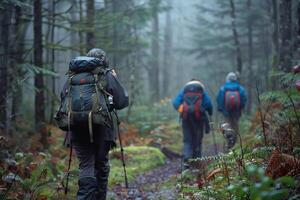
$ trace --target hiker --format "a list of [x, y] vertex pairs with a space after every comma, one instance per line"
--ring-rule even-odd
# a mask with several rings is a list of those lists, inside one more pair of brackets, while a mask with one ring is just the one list
[[218, 111], [222, 112], [225, 118], [226, 122], [230, 124], [230, 126], [233, 130], [233, 137], [230, 146], [234, 146], [235, 143], [237, 138], [237, 134], [239, 134], [239, 119], [241, 116], [241, 112], [244, 108], [247, 100], [245, 88], [239, 84], [238, 79], [238, 74], [233, 72], [229, 72], [226, 78], [225, 84], [221, 86], [217, 95], [217, 107]]
[[74, 148], [79, 161], [79, 174], [77, 200], [106, 200], [108, 177], [110, 168], [108, 157], [109, 150], [115, 147], [116, 131], [114, 127], [112, 111], [115, 109], [122, 109], [128, 106], [128, 97], [127, 93], [120, 83], [114, 70], [108, 68], [109, 66], [106, 54], [102, 49], [94, 48], [89, 51], [86, 56], [77, 57], [70, 62], [68, 75], [69, 77], [61, 93], [61, 105], [60, 110], [57, 115], [59, 127], [65, 130], [71, 132], [71, 144]]
[[195, 79], [191, 79], [179, 92], [177, 96], [172, 101], [174, 107], [180, 114], [180, 118], [182, 119], [183, 137], [183, 153], [184, 169], [187, 169], [189, 167], [188, 160], [192, 158], [200, 158], [202, 155], [202, 144], [203, 132], [208, 133], [210, 132], [209, 122], [207, 114], [211, 116], [213, 112], [213, 109], [210, 98], [205, 91], [205, 87], [199, 80]]

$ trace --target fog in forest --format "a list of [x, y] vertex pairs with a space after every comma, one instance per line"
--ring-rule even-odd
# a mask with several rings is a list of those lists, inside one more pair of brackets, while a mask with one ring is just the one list
[[[93, 115], [102, 112], [99, 121], [110, 129], [112, 140], [106, 155], [111, 161], [111, 171], [108, 182], [110, 199], [212, 199], [299, 199], [300, 127], [300, 0], [5, 0], [0, 2], [0, 199], [75, 199], [77, 189], [78, 159], [71, 165], [75, 170], [66, 169], [65, 165], [72, 156], [62, 144], [73, 146], [65, 141], [70, 141], [72, 115], [80, 114], [69, 110], [75, 103], [70, 102], [72, 77], [87, 71], [72, 71], [69, 64], [95, 47], [105, 51], [108, 62], [91, 56], [98, 62], [97, 70], [88, 71], [94, 82], [87, 82], [83, 77], [78, 84], [83, 88], [93, 83], [95, 87], [89, 91], [90, 113], [85, 112], [89, 134], [93, 133]], [[193, 155], [195, 172], [181, 173], [190, 159], [184, 157], [187, 153], [184, 117], [193, 112], [198, 118], [201, 135], [199, 156]], [[112, 94], [105, 91], [108, 78], [103, 84], [97, 79], [105, 73], [120, 87], [125, 106], [116, 106]], [[194, 78], [201, 90], [192, 106], [188, 103], [187, 92], [183, 89]], [[137, 191], [124, 190], [122, 168], [124, 160], [128, 162], [129, 181]], [[66, 174], [71, 174], [71, 196], [62, 198]], [[228, 105], [233, 107], [238, 114], [234, 122], [230, 118]], [[233, 82], [243, 89], [225, 89], [224, 83]], [[124, 138], [125, 158], [122, 145], [116, 145], [116, 138]], [[83, 109], [84, 101], [81, 89], [78, 95]], [[57, 119], [63, 116], [65, 127], [61, 127]], [[225, 96], [233, 91], [229, 104]], [[227, 132], [233, 132], [234, 138], [226, 137]], [[259, 182], [264, 182], [263, 187], [257, 189]], [[160, 193], [160, 186], [168, 188]], [[41, 189], [45, 182], [46, 190]], [[230, 79], [229, 72], [234, 72]], [[116, 146], [115, 150], [108, 152]]]
[[[240, 80], [250, 91], [250, 97], [254, 96], [253, 83], [262, 86], [261, 90], [267, 90], [271, 85], [268, 75], [275, 61], [272, 55], [276, 48], [272, 35], [274, 26], [270, 3], [265, 1], [237, 1], [235, 6], [234, 17], [232, 15], [232, 9], [229, 1], [211, 1], [193, 0], [185, 1], [175, 0], [151, 2], [145, 1], [132, 0], [128, 1], [94, 1], [94, 23], [90, 23], [87, 5], [84, 1], [73, 2], [65, 1], [43, 2], [43, 26], [42, 30], [45, 48], [43, 52], [44, 68], [58, 74], [45, 76], [45, 85], [50, 91], [55, 88], [55, 95], [48, 93], [46, 99], [51, 102], [56, 100], [65, 81], [69, 63], [72, 58], [85, 54], [89, 48], [97, 47], [106, 50], [110, 63], [110, 68], [114, 68], [130, 94], [134, 93], [138, 95], [130, 95], [135, 104], [150, 104], [166, 97], [172, 98], [183, 85], [192, 78], [200, 79], [207, 87], [206, 89], [213, 99], [219, 86], [224, 82], [226, 74], [231, 71], [240, 71]], [[31, 86], [34, 80], [33, 75], [30, 71], [22, 81], [26, 92], [22, 101], [28, 110], [29, 115], [34, 106], [34, 91]], [[33, 63], [33, 56], [31, 46], [33, 39], [33, 23], [23, 19], [26, 23], [22, 26], [25, 42], [23, 47], [28, 53], [25, 58], [26, 62]], [[93, 27], [92, 37], [93, 42], [89, 45], [82, 44], [89, 37], [85, 33], [89, 30], [85, 25]], [[23, 16], [33, 8], [24, 4]], [[254, 103], [251, 97], [248, 112]], [[231, 21], [235, 22], [234, 29]], [[251, 38], [251, 47], [248, 46]], [[250, 27], [252, 36], [249, 35]], [[235, 28], [236, 35], [232, 32]], [[236, 38], [239, 42], [237, 47]], [[56, 26], [51, 26], [52, 22]]]

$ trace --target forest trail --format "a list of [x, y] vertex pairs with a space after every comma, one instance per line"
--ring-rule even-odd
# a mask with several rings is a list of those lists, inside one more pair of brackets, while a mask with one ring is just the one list
[[[173, 200], [178, 197], [178, 193], [180, 189], [180, 179], [182, 168], [182, 163], [181, 159], [167, 159], [164, 165], [161, 166], [147, 172], [138, 175], [133, 182], [129, 183], [129, 189], [127, 189], [121, 185], [115, 185], [112, 189], [108, 194], [108, 199], [121, 200], [145, 200], [143, 199], [152, 200], [162, 199], [165, 200]], [[214, 144], [210, 144], [204, 146], [203, 156], [210, 156], [215, 155]], [[217, 147], [220, 147], [219, 143]]]
[[164, 184], [170, 184], [168, 183], [177, 177], [175, 176], [180, 176], [181, 166], [181, 162], [180, 158], [175, 160], [166, 160], [166, 163], [164, 165], [152, 170], [138, 175], [132, 183], [129, 183], [129, 190], [119, 185], [113, 187], [112, 191], [109, 192], [108, 199], [112, 199], [123, 200], [127, 199], [130, 200], [138, 200], [147, 199], [151, 200], [158, 199], [176, 199], [176, 188], [174, 182], [174, 187], [165, 187], [164, 189]]

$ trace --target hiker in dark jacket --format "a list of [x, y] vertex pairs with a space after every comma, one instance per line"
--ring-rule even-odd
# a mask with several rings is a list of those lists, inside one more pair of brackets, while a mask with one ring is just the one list
[[209, 126], [209, 122], [207, 114], [211, 116], [213, 113], [213, 109], [210, 98], [206, 92], [203, 84], [199, 80], [193, 79], [189, 81], [173, 100], [172, 102], [174, 107], [177, 111], [181, 113], [183, 133], [183, 141], [184, 145], [183, 147], [184, 169], [188, 168], [188, 163], [187, 163], [190, 158], [198, 158], [202, 156], [202, 144], [203, 132], [209, 133], [210, 129]]
[[247, 101], [247, 96], [244, 87], [239, 84], [238, 81], [236, 73], [230, 72], [226, 77], [226, 81], [224, 85], [221, 86], [217, 95], [217, 99], [218, 111], [222, 112], [224, 116], [227, 123], [229, 123], [235, 134], [233, 137], [234, 137], [234, 143], [235, 143], [237, 135], [239, 132], [239, 119]]
[[[109, 121], [109, 126], [93, 125], [92, 129], [93, 135], [90, 134], [89, 126], [79, 127], [71, 132], [71, 141], [79, 161], [79, 178], [78, 185], [79, 187], [77, 195], [77, 200], [105, 200], [106, 198], [108, 178], [110, 169], [108, 157], [109, 150], [115, 146], [116, 135], [114, 127], [113, 120]], [[103, 89], [112, 96], [112, 102], [110, 102], [110, 110], [115, 109], [122, 109], [128, 106], [128, 96], [126, 91], [122, 86], [119, 81], [116, 74], [113, 70], [108, 69], [108, 62], [104, 51], [100, 49], [92, 49], [87, 53], [87, 57], [91, 57], [98, 58], [104, 61], [105, 66], [107, 69], [105, 72], [106, 87]], [[61, 94], [61, 98], [66, 98], [68, 90], [68, 82], [67, 82]], [[79, 59], [86, 59], [84, 57]], [[79, 81], [85, 80], [83, 78]]]

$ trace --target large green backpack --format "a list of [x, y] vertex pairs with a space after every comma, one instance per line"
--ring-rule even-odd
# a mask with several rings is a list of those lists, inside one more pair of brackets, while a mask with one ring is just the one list
[[74, 131], [79, 128], [88, 128], [90, 135], [90, 141], [93, 142], [93, 126], [98, 125], [110, 127], [112, 122], [110, 111], [110, 104], [109, 99], [112, 99], [112, 95], [105, 90], [107, 82], [105, 76], [109, 69], [105, 68], [101, 60], [97, 58], [89, 57], [77, 57], [70, 62], [68, 74], [68, 79], [64, 91], [62, 91], [60, 108], [55, 118], [58, 125], [63, 131]]

